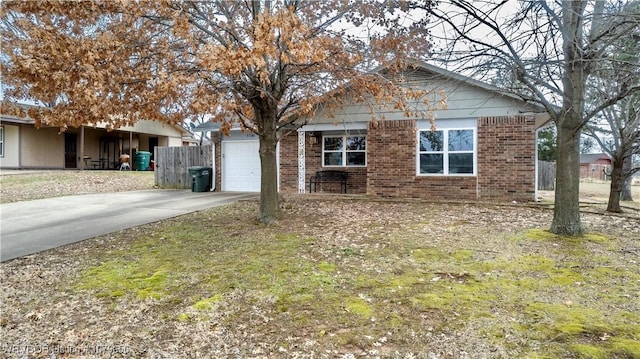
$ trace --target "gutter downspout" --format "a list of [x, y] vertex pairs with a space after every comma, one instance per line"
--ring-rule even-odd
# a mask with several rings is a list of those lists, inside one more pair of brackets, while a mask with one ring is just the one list
[[212, 180], [211, 189], [212, 192], [216, 190], [216, 181], [217, 183], [216, 176], [216, 153], [215, 149], [216, 145], [214, 140], [213, 142], [213, 136], [211, 136], [212, 138], [212, 142], [211, 140], [212, 146], [212, 171], [211, 176]]

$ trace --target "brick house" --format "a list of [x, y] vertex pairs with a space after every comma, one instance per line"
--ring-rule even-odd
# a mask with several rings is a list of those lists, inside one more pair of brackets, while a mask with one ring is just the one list
[[[359, 104], [350, 104], [331, 116], [318, 111], [313, 118], [299, 119], [304, 124], [296, 131], [281, 135], [278, 147], [279, 187], [280, 192], [309, 192], [309, 180], [319, 170], [336, 170], [348, 172], [347, 193], [386, 197], [406, 197], [438, 199], [489, 200], [493, 199], [527, 201], [534, 200], [536, 191], [536, 130], [548, 121], [548, 115], [539, 108], [490, 85], [421, 62], [415, 69], [406, 70], [403, 75], [414, 85], [433, 90], [442, 90], [446, 94], [448, 110], [436, 111], [435, 132], [431, 132], [429, 120], [407, 119], [402, 111], [389, 111], [383, 114], [386, 119], [373, 125], [368, 108]], [[196, 131], [213, 131], [216, 188], [223, 191], [259, 191], [260, 173], [257, 136], [237, 130], [227, 137], [215, 133], [219, 125], [210, 123], [199, 126]], [[340, 183], [325, 183], [317, 187], [319, 192], [340, 192]]]
[[605, 153], [594, 153], [590, 154], [580, 154], [580, 179], [590, 179], [605, 180], [609, 178], [605, 173], [610, 173], [612, 164], [611, 158]]

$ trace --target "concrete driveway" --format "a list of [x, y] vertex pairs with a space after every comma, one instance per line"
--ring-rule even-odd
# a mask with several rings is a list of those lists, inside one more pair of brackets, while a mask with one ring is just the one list
[[192, 192], [185, 190], [145, 190], [137, 191], [70, 196], [4, 204], [0, 205], [0, 261], [4, 261], [120, 230], [152, 222], [249, 198], [257, 198], [258, 194], [254, 193], [220, 192]]

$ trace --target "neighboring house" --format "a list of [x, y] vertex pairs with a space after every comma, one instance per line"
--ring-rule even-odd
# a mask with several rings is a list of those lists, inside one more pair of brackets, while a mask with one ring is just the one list
[[118, 169], [120, 155], [128, 154], [132, 157], [139, 151], [149, 151], [153, 155], [155, 146], [181, 146], [190, 144], [189, 131], [180, 127], [153, 121], [138, 121], [133, 127], [123, 127], [117, 130], [108, 131], [102, 126], [82, 126], [78, 128], [70, 128], [63, 132], [57, 127], [46, 127], [36, 128], [32, 119], [0, 114], [0, 168], [5, 169]]
[[[413, 83], [428, 89], [443, 90], [447, 97], [448, 109], [435, 112], [435, 132], [431, 132], [429, 120], [407, 119], [402, 111], [389, 111], [384, 114], [386, 118], [374, 125], [367, 107], [355, 103], [330, 116], [319, 111], [313, 118], [299, 120], [305, 124], [296, 132], [281, 135], [278, 147], [279, 191], [309, 192], [309, 181], [318, 170], [339, 170], [348, 172], [347, 192], [386, 197], [403, 197], [476, 200], [494, 199], [532, 201], [536, 194], [536, 130], [549, 121], [546, 112], [490, 85], [421, 62], [416, 69], [405, 70], [404, 76]], [[206, 123], [197, 127], [194, 131], [211, 131], [214, 142], [214, 174], [218, 188], [224, 191], [260, 191], [260, 165], [257, 136], [235, 128], [228, 137], [218, 134], [219, 124]], [[319, 185], [318, 190], [339, 192], [340, 183]]]
[[580, 179], [590, 179], [605, 180], [609, 178], [607, 174], [610, 174], [612, 163], [611, 159], [607, 153], [595, 153], [591, 154], [580, 154]]

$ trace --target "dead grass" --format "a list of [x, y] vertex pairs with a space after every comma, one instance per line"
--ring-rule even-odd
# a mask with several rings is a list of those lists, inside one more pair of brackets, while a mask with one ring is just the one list
[[150, 171], [86, 171], [66, 170], [64, 171], [4, 171], [0, 177], [0, 203], [5, 203], [47, 198], [81, 194], [100, 193], [150, 189], [154, 188], [154, 173]]
[[[584, 213], [583, 220], [589, 235], [581, 238], [561, 238], [546, 232], [552, 213], [549, 209], [513, 206], [376, 201], [361, 198], [292, 196], [283, 203], [284, 218], [274, 227], [253, 222], [258, 203], [244, 202], [167, 220], [0, 264], [1, 275], [0, 349], [6, 357], [47, 357], [51, 351], [66, 347], [70, 357], [84, 357], [99, 352], [98, 357], [185, 358], [201, 357], [300, 358], [511, 358], [515, 357], [616, 358], [640, 358], [640, 261], [640, 223], [639, 219]], [[14, 351], [47, 347], [39, 353], [23, 356]]]
[[[582, 180], [580, 183], [580, 198], [581, 206], [584, 210], [604, 213], [606, 209], [610, 190], [610, 182], [595, 180]], [[636, 200], [632, 202], [628, 201], [621, 201], [621, 206], [628, 216], [640, 217], [640, 182], [631, 186], [632, 197]], [[538, 191], [543, 204], [553, 205], [555, 191]]]

